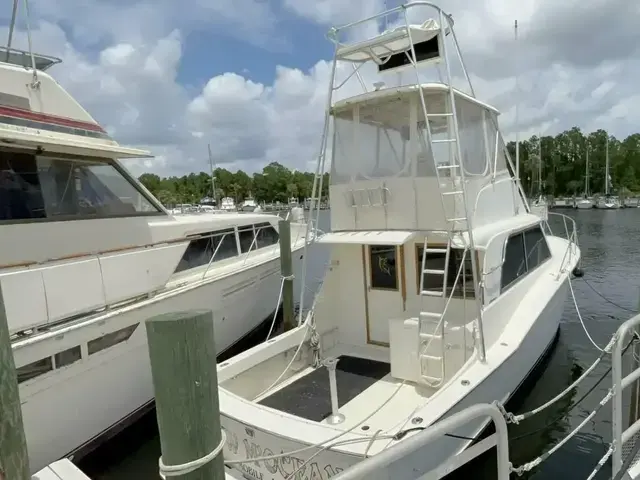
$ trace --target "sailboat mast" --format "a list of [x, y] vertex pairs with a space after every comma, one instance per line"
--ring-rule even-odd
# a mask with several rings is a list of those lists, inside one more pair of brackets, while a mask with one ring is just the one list
[[586, 149], [586, 162], [585, 183], [585, 196], [588, 196], [588, 189], [589, 169], [589, 144], [587, 140]]
[[[520, 180], [519, 168], [520, 166], [519, 143], [519, 124], [518, 126], [519, 118], [519, 91], [518, 72], [516, 68], [515, 82], [516, 86], [516, 96], [517, 94], [515, 109], [516, 138], [515, 143], [516, 141], [515, 149], [516, 163], [515, 167], [516, 181], [519, 182]], [[515, 38], [516, 48], [517, 50], [518, 30], [518, 23], [515, 19], [514, 26], [514, 32]], [[516, 50], [516, 59], [518, 58]]]
[[217, 205], [217, 201], [215, 193], [215, 179], [213, 163], [212, 154], [210, 144], [208, 144], [208, 154], [210, 166], [211, 180], [211, 189], [212, 193], [211, 197]]
[[539, 194], [542, 195], [542, 177], [541, 173], [542, 167], [542, 136], [540, 133], [539, 138], [539, 151], [538, 172], [538, 176]]
[[609, 142], [609, 138], [607, 133], [606, 146], [606, 158], [605, 179], [605, 196], [609, 196]]

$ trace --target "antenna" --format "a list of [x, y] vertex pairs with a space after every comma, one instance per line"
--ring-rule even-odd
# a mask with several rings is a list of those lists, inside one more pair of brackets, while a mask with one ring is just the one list
[[[516, 69], [515, 79], [516, 87], [516, 96], [517, 94], [515, 109], [516, 136], [516, 173], [515, 171], [517, 182], [521, 181], [520, 180], [519, 169], [520, 164], [519, 145], [519, 93], [518, 70]], [[517, 51], [518, 29], [518, 22], [516, 18], [514, 25], [514, 27], [516, 50], [516, 59], [518, 58]]]
[[14, 0], [13, 3], [12, 15], [9, 30], [7, 46], [6, 61], [7, 63], [9, 60], [10, 54], [14, 29], [16, 20], [18, 3], [18, 0]]

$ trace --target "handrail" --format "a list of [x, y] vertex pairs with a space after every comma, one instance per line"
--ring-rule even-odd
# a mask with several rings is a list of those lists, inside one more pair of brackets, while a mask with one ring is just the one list
[[[548, 212], [548, 215], [553, 215], [562, 217], [566, 238], [569, 242], [562, 259], [558, 273], [558, 277], [564, 270], [566, 265], [570, 265], [573, 258], [575, 248], [579, 246], [578, 242], [577, 227], [574, 219], [567, 215], [560, 213], [552, 212]], [[547, 220], [546, 225], [550, 233], [553, 235], [551, 227]], [[567, 223], [567, 219], [570, 223], [571, 227], [571, 231], [569, 231], [569, 227]]]
[[640, 431], [640, 420], [637, 420], [624, 431], [622, 400], [624, 389], [631, 385], [640, 378], [640, 368], [637, 368], [624, 377], [622, 375], [622, 353], [625, 347], [624, 343], [627, 336], [634, 331], [634, 329], [640, 325], [640, 313], [623, 323], [618, 329], [615, 335], [616, 339], [612, 352], [612, 422], [613, 438], [612, 445], [613, 449], [612, 458], [612, 475], [615, 476], [620, 470], [622, 466], [622, 447], [627, 440]]
[[[510, 471], [507, 423], [496, 404], [475, 404], [442, 420], [409, 438], [400, 442], [378, 454], [371, 456], [333, 477], [333, 480], [381, 480], [385, 479], [402, 480], [412, 480], [419, 478], [440, 479], [483, 453], [494, 445], [497, 445], [497, 480], [508, 480]], [[427, 445], [440, 439], [452, 431], [474, 420], [487, 417], [496, 425], [496, 433], [479, 443], [445, 461], [445, 463], [433, 469], [429, 464], [434, 458], [424, 454]]]

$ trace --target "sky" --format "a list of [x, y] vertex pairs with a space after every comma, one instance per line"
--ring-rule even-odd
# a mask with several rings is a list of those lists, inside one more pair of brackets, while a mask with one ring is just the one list
[[[124, 163], [136, 174], [151, 172], [164, 176], [209, 170], [207, 143], [211, 144], [214, 162], [221, 167], [255, 172], [274, 160], [292, 169], [313, 170], [322, 134], [333, 48], [326, 35], [331, 25], [341, 25], [384, 10], [385, 0], [64, 0], [29, 0], [30, 22], [34, 51], [63, 58], [63, 63], [48, 71], [121, 144], [149, 149], [156, 157]], [[619, 138], [640, 130], [640, 91], [636, 82], [640, 75], [640, 2], [633, 0], [443, 0], [438, 4], [454, 17], [456, 33], [477, 97], [501, 110], [499, 121], [505, 138], [514, 139], [516, 127], [522, 139], [534, 134], [552, 135], [575, 125], [587, 131], [603, 128]], [[20, 0], [14, 47], [27, 47], [24, 1]], [[6, 41], [11, 9], [8, 1], [0, 15], [0, 41]], [[424, 10], [412, 12], [411, 23], [419, 23], [434, 15]], [[376, 26], [351, 31], [350, 40], [375, 33]], [[375, 81], [372, 69], [362, 72], [367, 84]], [[518, 43], [514, 37], [514, 19], [518, 20]], [[386, 7], [398, 6], [398, 1], [386, 0]]]

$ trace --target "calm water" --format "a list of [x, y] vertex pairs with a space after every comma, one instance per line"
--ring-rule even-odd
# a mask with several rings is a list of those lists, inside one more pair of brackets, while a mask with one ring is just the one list
[[[558, 210], [573, 217], [577, 223], [586, 279], [596, 290], [613, 302], [628, 309], [635, 309], [638, 304], [640, 281], [638, 273], [640, 258], [640, 209], [626, 209], [617, 211], [598, 211]], [[525, 463], [545, 452], [582, 421], [607, 392], [610, 382], [608, 377], [584, 400], [567, 414], [571, 404], [584, 395], [611, 364], [606, 361], [601, 363], [589, 379], [562, 401], [530, 420], [510, 427], [511, 460], [515, 466]], [[132, 479], [157, 479], [157, 461], [160, 450], [153, 412], [80, 463], [81, 468], [94, 480]], [[518, 411], [527, 411], [543, 403], [561, 391], [583, 372], [597, 357], [598, 353], [586, 338], [578, 319], [570, 297], [566, 303], [559, 339], [544, 369], [535, 382], [526, 389], [524, 399], [512, 407]], [[539, 480], [552, 478], [585, 479], [607, 449], [611, 436], [611, 408], [607, 406], [575, 437], [562, 449], [527, 476], [521, 477]], [[581, 311], [589, 329], [596, 342], [604, 346], [620, 323], [630, 317], [631, 313], [608, 303], [597, 295], [583, 280], [577, 279], [573, 284]], [[495, 478], [494, 454], [490, 454], [469, 466], [473, 478], [489, 480]], [[321, 278], [328, 259], [327, 249], [316, 244], [308, 275], [316, 281]], [[328, 228], [328, 212], [323, 212], [319, 228]], [[606, 465], [598, 478], [610, 478], [610, 469]], [[553, 231], [560, 231], [561, 224], [552, 220]], [[468, 471], [455, 476], [469, 479]]]

